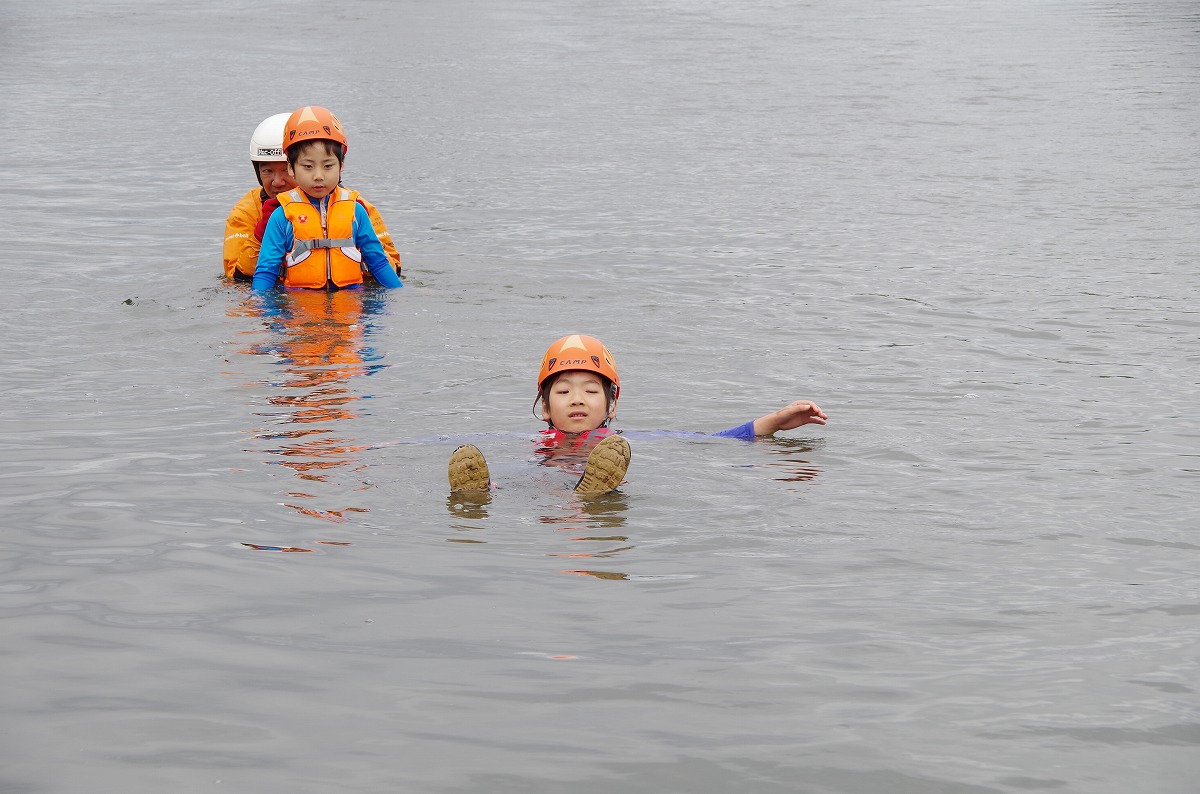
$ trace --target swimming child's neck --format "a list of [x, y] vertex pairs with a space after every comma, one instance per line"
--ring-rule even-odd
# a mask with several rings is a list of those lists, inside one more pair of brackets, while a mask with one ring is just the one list
[[542, 433], [566, 439], [584, 438], [591, 434], [607, 434], [613, 431], [605, 424], [593, 429], [574, 433], [561, 430], [550, 424]]

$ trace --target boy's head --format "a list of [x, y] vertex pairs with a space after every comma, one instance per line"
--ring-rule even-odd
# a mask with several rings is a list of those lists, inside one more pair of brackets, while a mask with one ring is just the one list
[[544, 356], [538, 380], [538, 400], [541, 404], [541, 418], [560, 431], [571, 433], [582, 433], [605, 426], [615, 415], [620, 389], [620, 383], [614, 359], [604, 344], [593, 337], [581, 335], [570, 335], [555, 341], [549, 348]]
[[326, 156], [335, 158], [340, 166], [344, 163], [345, 155], [345, 147], [335, 141], [316, 139], [297, 144], [287, 150], [286, 162], [289, 169], [294, 169], [297, 162], [302, 156], [308, 155], [314, 157]]
[[271, 116], [260, 123], [253, 132], [250, 144], [250, 159], [258, 182], [269, 198], [274, 198], [276, 194], [293, 188], [295, 184], [290, 174], [283, 148], [284, 128], [290, 114], [283, 113]]
[[343, 148], [343, 153], [349, 146], [340, 120], [328, 109], [317, 106], [306, 106], [292, 112], [284, 125], [283, 146], [286, 153], [293, 145], [312, 140], [327, 140], [339, 143]]
[[339, 119], [331, 112], [324, 108], [316, 106], [307, 106], [294, 111], [287, 120], [284, 128], [283, 143], [289, 173], [297, 185], [309, 195], [318, 198], [328, 195], [339, 183], [348, 144]]

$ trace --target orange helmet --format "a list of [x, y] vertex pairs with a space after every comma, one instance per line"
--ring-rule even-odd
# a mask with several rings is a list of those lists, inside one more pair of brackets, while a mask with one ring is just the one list
[[538, 379], [538, 392], [550, 377], [564, 371], [573, 370], [584, 370], [594, 372], [611, 381], [613, 388], [613, 400], [619, 396], [620, 382], [614, 359], [605, 345], [594, 337], [583, 335], [569, 335], [559, 339], [550, 345], [543, 359]]
[[284, 128], [283, 147], [284, 151], [294, 144], [310, 140], [329, 140], [340, 144], [348, 150], [348, 143], [339, 119], [328, 109], [317, 106], [306, 106], [293, 112], [287, 120]]

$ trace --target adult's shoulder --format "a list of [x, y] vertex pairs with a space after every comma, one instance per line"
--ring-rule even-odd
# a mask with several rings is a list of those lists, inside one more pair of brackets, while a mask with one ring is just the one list
[[256, 220], [262, 213], [261, 188], [256, 188], [250, 190], [237, 201], [231, 210], [229, 217], [232, 219], [238, 216], [251, 216]]

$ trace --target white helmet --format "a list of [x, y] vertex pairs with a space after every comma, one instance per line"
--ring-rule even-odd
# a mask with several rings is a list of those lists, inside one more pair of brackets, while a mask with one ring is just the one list
[[250, 157], [252, 162], [281, 162], [286, 160], [282, 145], [285, 125], [291, 114], [287, 113], [280, 113], [266, 119], [259, 124], [252, 135], [250, 146]]

